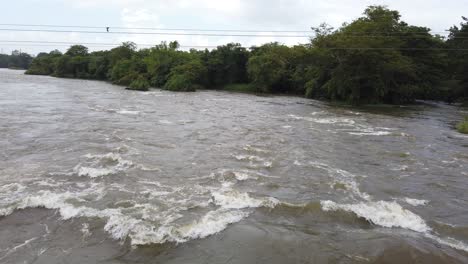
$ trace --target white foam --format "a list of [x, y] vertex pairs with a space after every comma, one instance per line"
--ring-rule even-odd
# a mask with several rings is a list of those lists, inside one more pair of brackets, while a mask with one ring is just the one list
[[136, 115], [140, 114], [140, 111], [127, 110], [123, 109], [118, 111], [117, 112], [117, 113], [127, 115]]
[[421, 200], [409, 198], [404, 198], [404, 201], [408, 204], [412, 205], [413, 206], [421, 206], [425, 205], [429, 203], [429, 201], [425, 200]]
[[159, 120], [160, 125], [161, 124], [164, 124], [169, 125], [174, 123], [168, 120]]
[[83, 235], [83, 239], [85, 239], [91, 236], [92, 234], [89, 229], [89, 225], [88, 223], [84, 223], [83, 222], [82, 227], [80, 231], [81, 231]]
[[[210, 211], [188, 225], [184, 224], [178, 224], [174, 221], [184, 216], [179, 211], [201, 206], [205, 208], [214, 203], [214, 199], [204, 199], [209, 192], [207, 188], [195, 185], [189, 187], [191, 195], [183, 199], [179, 197], [165, 197], [164, 201], [169, 208], [163, 209], [157, 205], [132, 203], [131, 207], [103, 208], [90, 207], [90, 201], [94, 201], [97, 194], [105, 193], [109, 186], [102, 183], [89, 183], [74, 192], [72, 188], [65, 192], [40, 191], [35, 194], [25, 194], [1, 209], [1, 214], [11, 214], [15, 209], [35, 208], [40, 207], [57, 210], [63, 220], [80, 217], [99, 218], [105, 221], [104, 230], [109, 233], [112, 238], [119, 240], [130, 238], [132, 245], [139, 245], [151, 243], [159, 243], [172, 242], [181, 243], [192, 239], [203, 238], [221, 231], [226, 228], [229, 224], [237, 222], [250, 214], [239, 209], [263, 206], [271, 207], [276, 201], [271, 198], [259, 199], [252, 198], [247, 194], [231, 192], [218, 195], [216, 200], [220, 207], [214, 211]], [[84, 239], [91, 234], [88, 224], [83, 224], [81, 230]], [[163, 185], [154, 181], [153, 188], [167, 188]], [[246, 178], [246, 175], [238, 174], [236, 178]], [[15, 190], [14, 185], [10, 185], [11, 192]], [[170, 188], [173, 192], [181, 188]]]
[[358, 216], [363, 218], [374, 224], [384, 227], [390, 228], [395, 227], [399, 227], [422, 233], [426, 233], [432, 230], [431, 229], [422, 218], [408, 210], [401, 207], [398, 203], [394, 202], [379, 201], [377, 202], [369, 202], [353, 204], [340, 204], [330, 201], [321, 201], [321, 206], [324, 211], [333, 211], [340, 210], [352, 212]]
[[148, 167], [142, 164], [139, 164], [135, 167], [143, 171], [160, 171], [158, 172], [163, 171], [160, 168], [156, 167]]
[[370, 128], [366, 129], [360, 130], [362, 132], [349, 132], [350, 135], [367, 136], [382, 136], [391, 135], [391, 132], [385, 131], [375, 131], [374, 129]]
[[[290, 114], [292, 115], [288, 115], [288, 117], [298, 120], [303, 120], [320, 124], [334, 124], [344, 126], [351, 126], [355, 124], [357, 122], [354, 120], [349, 118], [337, 117], [317, 118], [310, 117], [306, 117], [294, 115]], [[321, 112], [315, 112], [311, 114], [313, 115], [314, 116]]]
[[92, 178], [96, 178], [105, 176], [117, 173], [123, 171], [127, 170], [133, 166], [133, 162], [128, 160], [123, 159], [119, 154], [113, 153], [108, 153], [102, 155], [86, 154], [85, 157], [92, 160], [91, 164], [87, 165], [79, 164], [73, 169], [73, 172], [79, 176], [86, 176]]
[[242, 161], [247, 161], [245, 160], [251, 161], [260, 162], [264, 161], [264, 159], [258, 156], [252, 155], [236, 155], [234, 156], [237, 160]]
[[[193, 239], [201, 239], [220, 232], [226, 228], [230, 224], [238, 222], [249, 215], [249, 213], [237, 210], [233, 211], [222, 209], [209, 212], [201, 218], [189, 224], [181, 226], [163, 225], [158, 228], [156, 228], [137, 222], [129, 222], [122, 231], [123, 234], [129, 232], [126, 230], [132, 230], [130, 236], [132, 245], [140, 245], [156, 243], [159, 244], [169, 242], [183, 243]], [[116, 226], [120, 223], [116, 222]]]
[[2, 186], [0, 186], [0, 195], [8, 192], [9, 193], [18, 193], [24, 191], [26, 188], [27, 187], [19, 183], [9, 183], [11, 184], [6, 184]]
[[112, 174], [115, 172], [114, 170], [105, 168], [96, 168], [86, 167], [79, 165], [78, 166], [74, 168], [74, 172], [79, 176], [87, 176], [91, 178], [96, 178]]
[[302, 163], [297, 160], [295, 160], [293, 164], [297, 166], [302, 166]]
[[247, 212], [239, 211], [229, 211], [221, 209], [219, 210], [209, 212], [198, 221], [194, 222], [191, 224], [178, 228], [177, 231], [181, 238], [186, 239], [201, 239], [220, 232], [226, 228], [230, 224], [238, 222], [249, 215]]
[[426, 238], [427, 237], [434, 240], [443, 245], [445, 245], [454, 248], [458, 250], [462, 250], [463, 251], [468, 252], [468, 245], [462, 242], [455, 239], [449, 237], [447, 238], [441, 238], [431, 234], [426, 234]]
[[354, 120], [346, 118], [321, 118], [319, 119], [314, 119], [313, 122], [314, 122], [322, 124], [335, 124], [350, 125], [354, 125], [356, 122]]
[[[356, 120], [348, 118], [342, 117], [329, 117], [323, 118], [307, 117], [292, 115], [288, 115], [288, 117], [298, 120], [303, 120], [320, 124], [326, 124], [339, 126], [346, 127], [350, 127], [343, 130], [351, 135], [364, 136], [384, 136], [393, 134], [389, 131], [396, 129], [390, 128], [380, 127], [374, 128], [370, 126], [365, 125], [356, 123]], [[312, 113], [313, 116], [317, 115], [316, 113]], [[358, 113], [355, 115], [359, 115]]]
[[251, 146], [252, 145], [246, 145], [242, 148], [245, 150], [250, 152], [265, 153], [269, 153], [270, 151], [263, 149]]
[[238, 181], [244, 181], [249, 179], [252, 178], [250, 175], [244, 172], [235, 172], [237, 171], [233, 172], [234, 174], [234, 175]]
[[400, 165], [398, 166], [397, 166], [393, 168], [391, 168], [391, 170], [396, 171], [407, 171], [409, 167], [406, 165]]
[[346, 112], [353, 115], [361, 115], [361, 113], [360, 112], [348, 111]]
[[309, 164], [317, 168], [323, 169], [323, 170], [327, 171], [329, 175], [333, 177], [334, 181], [334, 183], [339, 183], [344, 184], [346, 188], [356, 195], [358, 197], [365, 200], [370, 200], [370, 195], [366, 193], [361, 191], [359, 188], [359, 184], [358, 184], [355, 179], [357, 177], [353, 174], [347, 171], [335, 168], [332, 167], [326, 164], [318, 162], [309, 162]]
[[259, 178], [255, 176], [252, 176], [250, 172], [246, 170], [236, 171], [231, 170], [227, 169], [222, 169], [220, 170], [212, 173], [208, 176], [197, 177], [195, 178], [191, 178], [191, 180], [215, 179], [216, 179], [224, 185], [228, 185], [232, 186], [233, 185], [238, 181], [244, 181], [252, 179], [252, 180], [256, 180]]
[[237, 209], [250, 208], [267, 207], [272, 208], [276, 206], [279, 202], [277, 199], [269, 197], [268, 198], [258, 199], [250, 197], [248, 193], [244, 193], [232, 190], [227, 190], [229, 191], [212, 192], [213, 199], [215, 204], [223, 208], [228, 209]]

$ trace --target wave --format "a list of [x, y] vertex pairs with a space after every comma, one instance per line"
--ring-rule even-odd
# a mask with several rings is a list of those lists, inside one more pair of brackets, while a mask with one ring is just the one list
[[192, 239], [201, 239], [220, 232], [227, 228], [229, 224], [235, 223], [240, 221], [249, 215], [249, 213], [241, 211], [229, 211], [222, 209], [218, 210], [209, 212], [198, 221], [192, 223], [188, 225], [177, 228], [175, 233], [178, 234], [177, 240], [182, 241]]
[[89, 160], [89, 165], [84, 165], [81, 163], [74, 167], [73, 173], [79, 176], [86, 176], [92, 178], [96, 178], [114, 174], [121, 172], [133, 167], [133, 162], [128, 160], [123, 159], [120, 154], [112, 153], [106, 153], [108, 154], [98, 155], [88, 154], [84, 156]]
[[[467, 245], [462, 242], [452, 238], [442, 238], [430, 228], [421, 217], [404, 208], [396, 202], [379, 201], [375, 202], [369, 201], [352, 204], [339, 204], [332, 201], [322, 201], [318, 203], [294, 204], [283, 202], [271, 197], [253, 197], [249, 194], [229, 188], [222, 188], [218, 190], [211, 189], [211, 201], [195, 203], [188, 207], [186, 200], [177, 201], [182, 207], [173, 207], [163, 212], [152, 204], [146, 204], [130, 203], [130, 207], [108, 208], [100, 209], [86, 206], [87, 201], [94, 195], [105, 193], [103, 185], [95, 183], [88, 188], [77, 192], [70, 192], [56, 193], [49, 191], [41, 191], [36, 195], [28, 195], [17, 201], [0, 212], [4, 215], [11, 214], [14, 210], [41, 207], [58, 211], [62, 219], [66, 220], [79, 217], [98, 218], [105, 221], [104, 229], [113, 239], [122, 240], [129, 238], [132, 245], [159, 244], [168, 242], [182, 243], [195, 239], [201, 239], [220, 232], [232, 224], [240, 221], [250, 215], [249, 209], [263, 207], [278, 210], [297, 210], [313, 213], [335, 211], [339, 210], [349, 212], [376, 225], [388, 228], [402, 228], [421, 233], [441, 244], [460, 250], [468, 251]], [[194, 206], [209, 207], [209, 205], [218, 207], [202, 215], [196, 220], [183, 224], [177, 224], [176, 220], [182, 217], [180, 210], [186, 210]], [[87, 225], [83, 225], [81, 231], [85, 240], [91, 234]], [[129, 209], [139, 210], [135, 215], [130, 213]], [[172, 199], [165, 199], [168, 203]], [[160, 183], [154, 186], [162, 186]]]
[[311, 122], [313, 122], [321, 124], [335, 124], [339, 125], [348, 126], [355, 125], [356, 121], [352, 119], [339, 117], [325, 118], [316, 118], [299, 116], [291, 114], [287, 116], [296, 120], [303, 120]]
[[[360, 202], [354, 203], [341, 204], [331, 201], [321, 201], [320, 204], [322, 210], [326, 212], [339, 210], [353, 213], [357, 216], [366, 220], [373, 224], [388, 228], [392, 228], [396, 227], [411, 230], [420, 233], [442, 244], [461, 250], [468, 251], [468, 247], [462, 242], [452, 238], [442, 238], [418, 215], [404, 208], [396, 202], [378, 201], [372, 201], [372, 197], [366, 193], [359, 190], [359, 185], [355, 180], [356, 176], [349, 172], [340, 169], [334, 168], [326, 164], [318, 162], [310, 162], [307, 164], [326, 171], [335, 178], [334, 184], [338, 183], [342, 184], [353, 193], [359, 198], [365, 200]], [[410, 205], [415, 206], [427, 205], [428, 201], [408, 198], [402, 198], [401, 200]], [[304, 205], [295, 205], [303, 208], [309, 206], [309, 204]], [[303, 165], [299, 162], [296, 162], [295, 165]]]
[[273, 166], [273, 162], [271, 161], [265, 160], [264, 158], [254, 155], [233, 155], [233, 157], [239, 161], [249, 161], [251, 167], [254, 168], [270, 168]]
[[215, 204], [223, 208], [228, 209], [238, 209], [251, 208], [266, 207], [273, 208], [280, 202], [276, 199], [271, 197], [259, 199], [250, 197], [248, 193], [244, 193], [233, 190], [229, 190], [227, 191], [218, 191], [212, 192], [213, 200]]
[[434, 240], [443, 245], [444, 245], [463, 251], [468, 252], [468, 245], [462, 242], [455, 239], [449, 237], [447, 238], [441, 238], [435, 235], [430, 234], [426, 234], [426, 238], [427, 237]]
[[414, 206], [421, 206], [426, 205], [430, 202], [426, 200], [413, 199], [411, 198], [404, 198], [403, 200], [408, 204]]
[[448, 246], [463, 251], [468, 252], [468, 245], [451, 237], [442, 238], [419, 216], [408, 210], [401, 207], [398, 203], [394, 202], [381, 201], [352, 204], [340, 204], [330, 201], [321, 201], [321, 206], [324, 211], [334, 211], [341, 210], [353, 213], [359, 217], [364, 219], [376, 225], [388, 228], [392, 228], [396, 227], [411, 230], [423, 234], [428, 238], [434, 240], [440, 244]]
[[350, 135], [365, 136], [383, 136], [390, 135], [393, 133], [386, 131], [375, 131], [375, 130], [371, 128], [367, 128], [365, 129], [359, 131], [361, 132], [349, 132]]
[[237, 160], [242, 161], [248, 161], [263, 162], [264, 160], [264, 159], [258, 156], [252, 155], [236, 155], [234, 156]]
[[258, 176], [257, 176], [252, 175], [256, 173], [245, 170], [241, 170], [237, 171], [237, 170], [222, 169], [218, 171], [211, 173], [209, 176], [192, 178], [192, 180], [211, 179], [216, 179], [220, 182], [222, 183], [229, 182], [241, 181], [254, 180], [258, 180]]
[[[129, 239], [132, 245], [159, 244], [168, 242], [181, 243], [194, 239], [203, 238], [220, 232], [232, 223], [239, 222], [250, 214], [249, 209], [261, 207], [273, 208], [278, 202], [275, 198], [252, 198], [248, 193], [244, 193], [228, 188], [203, 187], [198, 185], [182, 187], [175, 187], [167, 186], [158, 182], [143, 182], [147, 186], [151, 199], [164, 200], [163, 206], [151, 203], [139, 204], [139, 199], [120, 201], [110, 207], [100, 208], [93, 207], [94, 201], [102, 200], [105, 195], [116, 188], [120, 187], [97, 182], [78, 184], [68, 184], [61, 186], [64, 191], [56, 191], [55, 187], [50, 190], [41, 190], [32, 195], [31, 190], [23, 192], [27, 187], [17, 184], [4, 185], [0, 188], [5, 191], [5, 195], [16, 198], [1, 202], [0, 215], [8, 215], [17, 210], [29, 208], [42, 208], [57, 210], [63, 220], [68, 220], [74, 218], [97, 218], [104, 221], [104, 229], [113, 239], [120, 240]], [[201, 215], [195, 220], [187, 224], [188, 217], [192, 218], [193, 214], [185, 215], [183, 212], [197, 207], [202, 208], [216, 207]], [[91, 159], [118, 161], [118, 155], [86, 155]], [[231, 173], [235, 180], [244, 180], [250, 177], [247, 173], [236, 173]], [[92, 235], [87, 224], [83, 224], [81, 230], [84, 239]], [[147, 200], [148, 194], [140, 190], [141, 195]], [[21, 195], [13, 196], [16, 191], [21, 191]], [[183, 221], [176, 221], [181, 218], [187, 218]], [[40, 186], [35, 183], [30, 186]], [[159, 190], [158, 195], [153, 194]], [[39, 178], [39, 182], [44, 180]]]
[[[385, 136], [395, 134], [390, 131], [396, 130], [392, 128], [378, 127], [370, 127], [372, 126], [357, 123], [357, 120], [344, 117], [306, 117], [294, 115], [291, 114], [287, 116], [296, 120], [303, 120], [320, 124], [326, 124], [338, 126], [345, 127], [345, 129], [337, 129], [337, 130], [345, 132], [351, 135], [360, 136]], [[319, 112], [315, 112], [311, 115], [316, 116], [320, 113]], [[360, 114], [354, 114], [358, 116]], [[362, 120], [362, 118], [358, 119], [358, 120]]]
[[365, 219], [374, 224], [381, 226], [390, 228], [395, 227], [399, 227], [423, 233], [430, 231], [431, 229], [422, 218], [408, 210], [404, 209], [397, 202], [389, 202], [383, 201], [352, 204], [340, 204], [330, 201], [322, 201], [321, 203], [323, 211], [331, 211], [342, 210], [355, 213], [356, 215]]
[[[352, 194], [356, 195], [359, 198], [366, 200], [370, 200], [370, 195], [360, 190], [358, 182], [355, 179], [356, 175], [344, 170], [332, 167], [326, 164], [318, 162], [309, 162], [308, 165], [312, 166], [319, 169], [325, 170], [334, 180], [332, 183], [332, 187], [334, 187], [338, 184], [344, 186], [346, 190], [350, 190]], [[297, 161], [296, 165], [301, 163]]]

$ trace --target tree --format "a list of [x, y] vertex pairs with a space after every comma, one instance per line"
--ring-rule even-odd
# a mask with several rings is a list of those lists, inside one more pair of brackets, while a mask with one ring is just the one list
[[74, 45], [70, 47], [65, 54], [72, 57], [77, 56], [84, 56], [88, 55], [88, 48], [82, 45]]
[[206, 69], [199, 60], [194, 59], [184, 64], [176, 66], [172, 69], [168, 80], [164, 86], [164, 90], [165, 89], [173, 91], [194, 91], [201, 86], [202, 77], [205, 73]]
[[162, 42], [161, 44], [157, 45], [149, 50], [146, 57], [143, 60], [146, 66], [150, 80], [151, 87], [164, 87], [169, 78], [172, 68], [194, 59], [197, 55], [177, 50], [178, 46], [178, 42], [171, 42], [168, 46], [166, 42]]
[[246, 67], [249, 57], [249, 51], [237, 43], [231, 43], [223, 46], [219, 46], [211, 52], [207, 50], [200, 54], [201, 58], [207, 69], [207, 74], [205, 82], [206, 87], [220, 88], [228, 84], [241, 83], [246, 83], [248, 79]]
[[57, 58], [56, 65], [54, 73], [55, 76], [60, 77], [67, 77], [69, 78], [74, 77], [73, 67], [72, 67], [70, 62], [71, 62], [72, 57], [68, 55], [64, 55]]
[[[398, 11], [390, 10], [382, 6], [370, 6], [365, 11], [363, 16], [333, 32], [324, 26], [318, 29], [318, 37], [312, 40], [312, 46], [318, 50], [321, 57], [325, 57], [325, 63], [321, 69], [317, 69], [315, 76], [308, 85], [309, 93], [313, 95], [315, 91], [326, 91], [329, 98], [349, 101], [353, 103], [376, 103], [380, 102], [395, 103], [410, 102], [422, 94], [421, 90], [436, 84], [440, 80], [442, 72], [437, 69], [443, 67], [442, 62], [432, 62], [435, 58], [440, 58], [440, 54], [427, 51], [441, 44], [440, 40], [431, 36], [428, 29], [409, 26], [400, 20], [400, 15]], [[425, 52], [417, 52], [418, 48]]]
[[8, 68], [10, 56], [5, 54], [0, 54], [0, 68]]
[[28, 69], [33, 59], [34, 58], [30, 55], [26, 53], [16, 50], [14, 50], [8, 58], [8, 68], [17, 69]]
[[287, 46], [281, 45], [278, 43], [269, 43], [257, 48], [253, 48], [252, 55], [249, 60], [247, 66], [247, 71], [250, 79], [257, 88], [257, 92], [284, 92], [287, 85], [286, 86], [289, 76], [288, 68], [289, 62], [289, 58], [291, 54], [290, 50]]
[[452, 49], [449, 54], [449, 73], [451, 74], [450, 78], [457, 80], [460, 84], [462, 88], [459, 92], [459, 96], [468, 97], [468, 37], [468, 18], [462, 17], [462, 22], [460, 23], [460, 27], [456, 26], [451, 27], [449, 36], [447, 42], [448, 47]]

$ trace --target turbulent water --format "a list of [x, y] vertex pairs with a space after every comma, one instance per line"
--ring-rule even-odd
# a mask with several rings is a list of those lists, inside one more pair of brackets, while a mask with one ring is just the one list
[[468, 137], [457, 133], [453, 126], [468, 110], [436, 103], [424, 103], [408, 107], [380, 107], [357, 109], [293, 97], [267, 97], [221, 92], [174, 93], [157, 90], [145, 93], [130, 91], [103, 82], [61, 79], [25, 75], [20, 71], [0, 70], [0, 263], [468, 263]]

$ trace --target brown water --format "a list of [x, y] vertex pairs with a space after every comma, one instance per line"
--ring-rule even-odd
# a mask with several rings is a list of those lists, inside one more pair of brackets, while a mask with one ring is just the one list
[[145, 93], [130, 91], [102, 82], [22, 75], [21, 71], [0, 70], [0, 263], [468, 263], [468, 137], [457, 133], [453, 128], [455, 123], [468, 113], [466, 109], [434, 103], [424, 103], [407, 107], [378, 107], [357, 109], [293, 97], [259, 97], [251, 95], [210, 91], [191, 93], [174, 93], [157, 90]]

